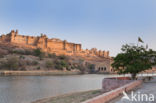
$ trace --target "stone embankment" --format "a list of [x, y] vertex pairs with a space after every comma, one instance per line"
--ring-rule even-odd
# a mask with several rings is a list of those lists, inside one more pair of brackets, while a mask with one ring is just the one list
[[137, 81], [133, 81], [127, 84], [116, 89], [110, 91], [98, 96], [91, 99], [87, 100], [81, 103], [107, 103], [113, 99], [119, 96], [124, 92], [122, 91], [129, 91], [134, 89], [142, 84], [142, 80], [135, 80]]
[[73, 75], [80, 74], [80, 72], [78, 71], [61, 71], [56, 70], [52, 71], [0, 71], [0, 76], [30, 76], [45, 75]]

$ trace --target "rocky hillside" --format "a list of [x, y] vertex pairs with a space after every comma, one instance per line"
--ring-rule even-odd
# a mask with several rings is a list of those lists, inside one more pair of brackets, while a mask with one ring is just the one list
[[90, 63], [88, 63], [84, 60], [85, 59], [81, 57], [77, 57], [71, 56], [73, 57], [63, 55], [57, 56], [54, 54], [47, 53], [43, 52], [39, 49], [31, 49], [19, 47], [15, 45], [11, 44], [5, 43], [0, 42], [0, 70], [21, 70], [25, 71], [32, 70], [63, 70], [74, 71], [76, 70], [84, 72], [86, 71], [89, 72], [94, 71], [92, 70], [94, 65]]

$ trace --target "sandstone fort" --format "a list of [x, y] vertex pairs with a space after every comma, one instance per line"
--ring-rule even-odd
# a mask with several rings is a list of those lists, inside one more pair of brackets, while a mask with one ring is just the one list
[[95, 64], [95, 69], [104, 72], [112, 72], [112, 70], [111, 66], [112, 60], [110, 56], [109, 55], [109, 51], [104, 51], [98, 50], [95, 48], [89, 49], [91, 50], [85, 49], [85, 50], [83, 49], [81, 44], [72, 43], [65, 40], [61, 40], [56, 38], [52, 38], [50, 39], [44, 34], [39, 35], [41, 36], [30, 36], [20, 35], [16, 29], [16, 31], [12, 30], [10, 33], [6, 34], [2, 34], [0, 37], [0, 42], [4, 44], [13, 45], [14, 45], [21, 48], [33, 49], [40, 48], [42, 51], [50, 53], [54, 53], [57, 55], [65, 55], [77, 58], [83, 58], [87, 64], [88, 63]]
[[12, 43], [20, 45], [25, 47], [34, 48], [39, 48], [43, 50], [45, 52], [54, 53], [58, 55], [62, 55], [61, 54], [65, 55], [69, 55], [72, 56], [70, 55], [86, 56], [88, 55], [93, 56], [97, 56], [107, 58], [109, 58], [109, 51], [103, 51], [99, 50], [99, 51], [95, 48], [93, 48], [90, 50], [87, 49], [85, 50], [82, 49], [82, 45], [80, 44], [72, 43], [65, 41], [67, 40], [62, 40], [54, 38], [50, 39], [44, 34], [41, 34], [41, 36], [36, 36], [38, 37], [32, 36], [26, 36], [18, 34], [18, 30], [14, 31], [13, 29], [11, 32], [5, 35], [4, 34], [0, 36], [0, 41]]

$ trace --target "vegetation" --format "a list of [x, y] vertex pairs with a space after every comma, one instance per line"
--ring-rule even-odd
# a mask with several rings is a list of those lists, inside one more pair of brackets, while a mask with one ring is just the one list
[[48, 57], [51, 58], [56, 58], [57, 57], [55, 53], [50, 54], [49, 52]]
[[14, 48], [16, 49], [11, 49], [10, 48], [9, 53], [14, 54], [27, 55], [33, 55], [33, 51], [31, 50], [18, 48]]
[[34, 55], [36, 56], [40, 56], [42, 53], [41, 49], [37, 48], [38, 49], [34, 49]]
[[135, 79], [137, 74], [141, 72], [152, 68], [153, 65], [156, 65], [156, 51], [151, 50], [153, 49], [148, 49], [147, 47], [145, 48], [142, 44], [141, 46], [131, 45], [125, 44], [127, 45], [123, 45], [121, 49], [122, 51], [122, 53], [119, 53], [114, 59], [114, 63], [112, 65], [113, 68], [120, 74], [130, 73], [132, 75], [132, 79]]
[[45, 53], [43, 52], [42, 51], [40, 48], [36, 48], [38, 49], [34, 49], [34, 55], [39, 57], [41, 61], [45, 56]]
[[3, 67], [7, 68], [9, 70], [18, 70], [19, 64], [19, 59], [17, 57], [13, 56], [10, 57], [6, 59], [8, 60], [5, 62], [4, 61]]
[[67, 61], [63, 60], [56, 60], [55, 63], [55, 68], [58, 69], [62, 69], [60, 70], [67, 69], [68, 68], [68, 64]]
[[32, 60], [32, 65], [38, 65], [39, 64], [38, 61], [34, 60], [33, 62]]
[[[76, 69], [77, 67], [83, 75], [87, 70], [85, 69], [84, 60], [83, 59], [79, 59], [78, 63], [79, 62], [78, 64], [80, 65], [76, 65]], [[86, 66], [86, 68], [87, 68], [87, 67]]]
[[58, 58], [62, 60], [68, 59], [67, 58], [67, 56], [63, 55], [58, 56]]
[[48, 60], [47, 59], [46, 63], [45, 63], [47, 68], [53, 68], [53, 64], [54, 65], [52, 61]]
[[38, 65], [37, 70], [40, 70], [40, 66], [39, 67]]
[[11, 45], [4, 46], [2, 43], [0, 46], [0, 69], [3, 70], [39, 70], [59, 70], [76, 71], [81, 71], [81, 73], [83, 73], [87, 72], [91, 73], [93, 72], [93, 68], [94, 66], [92, 64], [88, 63], [81, 58], [73, 57], [62, 55], [57, 56], [55, 53], [47, 53], [43, 52], [40, 48], [34, 49], [29, 49], [13, 46], [9, 46]]

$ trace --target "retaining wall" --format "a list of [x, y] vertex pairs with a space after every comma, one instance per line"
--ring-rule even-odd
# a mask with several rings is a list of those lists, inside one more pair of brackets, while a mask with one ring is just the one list
[[0, 76], [27, 76], [42, 75], [73, 75], [80, 74], [80, 72], [78, 71], [61, 71], [57, 70], [49, 71], [39, 71], [35, 70], [37, 71], [0, 71]]

